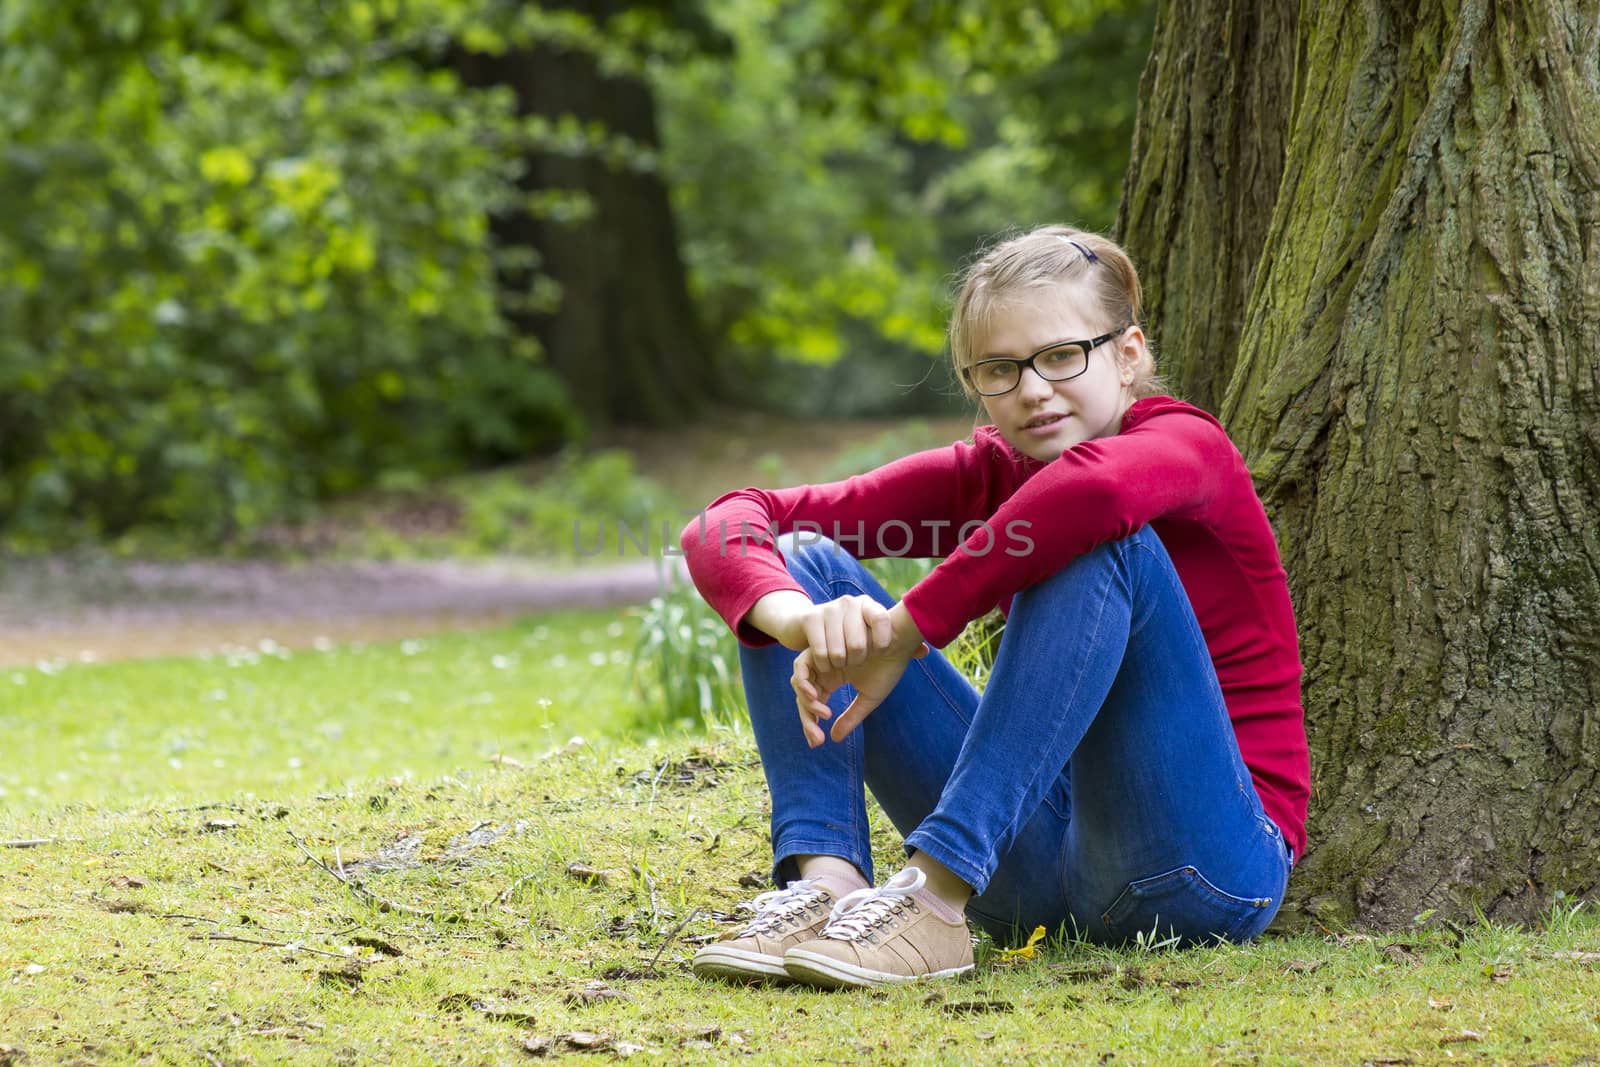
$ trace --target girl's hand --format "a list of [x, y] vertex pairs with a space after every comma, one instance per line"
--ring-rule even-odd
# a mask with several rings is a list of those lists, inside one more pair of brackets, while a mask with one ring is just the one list
[[869, 656], [889, 650], [893, 632], [888, 609], [867, 595], [846, 595], [818, 606], [802, 620], [808, 648], [815, 659], [835, 671], [866, 663]]
[[746, 616], [755, 627], [771, 635], [786, 647], [798, 651], [811, 650], [818, 663], [835, 670], [864, 663], [870, 655], [888, 650], [895, 635], [889, 609], [866, 595], [850, 595], [815, 605], [803, 594], [795, 591], [780, 591], [761, 597]]
[[814, 647], [804, 649], [796, 659], [791, 681], [807, 743], [813, 748], [823, 744], [824, 737], [820, 723], [834, 717], [825, 703], [840, 686], [848, 684], [856, 689], [856, 697], [834, 724], [829, 734], [835, 742], [841, 741], [891, 694], [910, 660], [925, 656], [928, 650], [914, 624], [901, 606], [897, 605], [886, 616], [891, 632], [883, 650], [870, 653], [859, 663], [836, 666], [818, 656]]

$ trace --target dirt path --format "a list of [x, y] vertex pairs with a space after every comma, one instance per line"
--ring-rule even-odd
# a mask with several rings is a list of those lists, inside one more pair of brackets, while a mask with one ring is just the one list
[[[592, 567], [528, 561], [300, 562], [196, 561], [176, 564], [91, 559], [0, 560], [0, 667], [56, 660], [108, 660], [182, 654], [270, 640], [286, 647], [307, 647], [322, 639], [337, 641], [397, 639], [442, 630], [490, 626], [543, 610], [643, 603], [657, 590], [660, 559], [631, 559]], [[640, 472], [670, 490], [673, 498], [701, 503], [730, 488], [776, 475], [786, 484], [837, 477], [840, 457], [890, 434], [900, 435], [895, 448], [931, 447], [964, 437], [971, 431], [971, 418], [877, 419], [830, 422], [727, 413], [698, 425], [671, 431], [613, 431], [595, 445], [630, 451]]]
[[658, 560], [640, 560], [589, 568], [515, 562], [474, 563], [447, 561], [341, 563], [196, 562], [174, 563], [87, 562], [59, 559], [0, 564], [0, 667], [62, 659], [92, 661], [182, 654], [270, 640], [286, 647], [307, 647], [322, 639], [338, 641], [393, 639], [443, 630], [489, 626], [543, 610], [643, 603], [658, 589]]

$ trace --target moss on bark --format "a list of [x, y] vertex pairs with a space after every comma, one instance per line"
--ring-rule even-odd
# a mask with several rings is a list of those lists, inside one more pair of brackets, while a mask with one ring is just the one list
[[1146, 292], [1148, 332], [1161, 340], [1161, 367], [1188, 400], [1216, 412], [1233, 367], [1245, 305], [1282, 174], [1294, 57], [1296, 16], [1294, 5], [1241, 0], [1194, 4], [1162, 0], [1152, 52], [1142, 79], [1140, 113], [1117, 228], [1141, 272]]
[[[1218, 283], [1218, 302], [1243, 321], [1219, 411], [1250, 463], [1277, 528], [1299, 616], [1315, 788], [1310, 850], [1296, 883], [1316, 908], [1379, 924], [1402, 923], [1425, 908], [1522, 920], [1539, 914], [1557, 890], [1593, 895], [1600, 872], [1600, 414], [1600, 7], [1591, 2], [1492, 3], [1487, 0], [1371, 1], [1304, 8], [1285, 127], [1282, 174], [1247, 298]], [[1166, 300], [1157, 339], [1197, 337], [1197, 307]], [[1252, 4], [1216, 0], [1168, 17], [1250, 19]], [[1224, 205], [1160, 188], [1161, 210], [1225, 212]], [[1227, 233], [1217, 218], [1185, 222], [1188, 232]], [[1181, 254], [1193, 263], [1205, 250], [1199, 241]], [[1160, 97], [1147, 77], [1145, 105]]]

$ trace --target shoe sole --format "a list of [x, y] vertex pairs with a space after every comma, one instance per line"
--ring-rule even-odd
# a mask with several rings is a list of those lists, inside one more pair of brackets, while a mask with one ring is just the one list
[[785, 972], [791, 978], [809, 985], [831, 989], [850, 987], [872, 988], [887, 985], [955, 977], [973, 970], [975, 965], [970, 964], [921, 975], [907, 975], [871, 970], [801, 949], [792, 949], [785, 956]]
[[701, 949], [693, 958], [692, 971], [698, 977], [742, 982], [787, 981], [789, 977], [782, 958], [712, 945]]

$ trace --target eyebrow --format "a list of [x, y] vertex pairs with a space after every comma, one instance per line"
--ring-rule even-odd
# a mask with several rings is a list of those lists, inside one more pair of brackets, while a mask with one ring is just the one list
[[1046, 344], [1029, 352], [1027, 356], [1015, 357], [1005, 353], [988, 353], [977, 357], [973, 362], [979, 362], [992, 359], [1006, 359], [1014, 361], [1020, 361], [1049, 350], [1069, 344], [1077, 343], [1083, 339], [1069, 337]]

